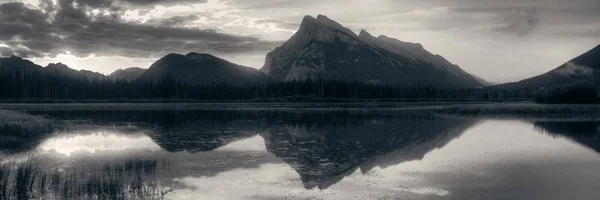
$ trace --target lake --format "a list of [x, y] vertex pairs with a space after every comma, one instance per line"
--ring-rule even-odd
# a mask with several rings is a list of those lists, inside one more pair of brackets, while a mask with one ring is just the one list
[[53, 133], [37, 137], [18, 149], [0, 148], [0, 178], [28, 176], [15, 182], [29, 188], [16, 193], [8, 187], [3, 191], [0, 179], [0, 196], [20, 198], [75, 199], [99, 198], [106, 199], [585, 199], [600, 200], [600, 120], [589, 118], [455, 115], [382, 108], [376, 109], [326, 109], [254, 109], [250, 108], [206, 109], [180, 108], [129, 109], [125, 107], [106, 109], [87, 109], [83, 106], [73, 109], [56, 109], [40, 106], [23, 108], [26, 113], [43, 116], [54, 121], [56, 129]]

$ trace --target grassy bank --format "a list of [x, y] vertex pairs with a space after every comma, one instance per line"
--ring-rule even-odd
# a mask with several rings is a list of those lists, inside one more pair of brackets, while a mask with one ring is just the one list
[[49, 133], [53, 130], [53, 123], [49, 120], [42, 117], [29, 115], [30, 114], [21, 113], [12, 111], [0, 110], [0, 150], [5, 150], [21, 148], [24, 144], [30, 142], [35, 138], [41, 135]]
[[162, 199], [170, 190], [161, 186], [156, 176], [156, 171], [161, 169], [167, 165], [159, 163], [155, 160], [141, 160], [133, 159], [121, 164], [106, 164], [102, 166], [94, 168], [82, 168], [78, 170], [57, 171], [53, 170], [48, 171], [43, 169], [40, 164], [34, 161], [29, 161], [22, 163], [0, 165], [0, 199]]

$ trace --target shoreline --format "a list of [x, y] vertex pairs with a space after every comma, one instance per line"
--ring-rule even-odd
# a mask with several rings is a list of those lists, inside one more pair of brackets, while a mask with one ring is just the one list
[[330, 102], [291, 102], [282, 103], [246, 102], [229, 102], [225, 103], [90, 103], [36, 104], [14, 104], [0, 103], [0, 110], [27, 111], [131, 111], [139, 110], [156, 111], [187, 111], [202, 110], [225, 111], [275, 111], [298, 112], [328, 112], [335, 111], [369, 113], [405, 113], [462, 116], [505, 117], [548, 118], [585, 118], [600, 119], [600, 105], [596, 104], [537, 104], [529, 102], [508, 102], [500, 103], [478, 102], [415, 102], [411, 103], [403, 102], [354, 102], [350, 103]]

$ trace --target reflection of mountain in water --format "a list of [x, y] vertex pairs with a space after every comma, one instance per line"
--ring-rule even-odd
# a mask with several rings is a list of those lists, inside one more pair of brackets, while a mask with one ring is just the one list
[[397, 118], [387, 119], [373, 119], [359, 125], [353, 124], [330, 126], [323, 124], [309, 126], [282, 124], [271, 128], [263, 134], [268, 151], [273, 153], [292, 166], [300, 175], [305, 187], [310, 188], [318, 187], [323, 189], [338, 182], [346, 175], [353, 172], [359, 167], [364, 174], [376, 166], [385, 167], [407, 161], [421, 159], [430, 151], [443, 146], [474, 124], [475, 120], [424, 116], [402, 116]]
[[535, 127], [547, 133], [557, 135], [563, 136], [571, 139], [600, 153], [600, 121], [539, 121], [534, 123]]
[[375, 113], [356, 111], [216, 111], [197, 110], [161, 111], [138, 110], [120, 111], [63, 111], [46, 114], [62, 121], [72, 120], [100, 126], [131, 126], [143, 130], [163, 149], [173, 152], [186, 151], [191, 152], [210, 151], [235, 141], [254, 136], [258, 133], [264, 138], [267, 150], [291, 165], [299, 174], [306, 188], [325, 188], [340, 181], [344, 176], [359, 169], [363, 172], [367, 172], [376, 167], [386, 167], [408, 161], [421, 159], [430, 151], [443, 146], [458, 136], [466, 129], [475, 124], [476, 120], [461, 118], [447, 118], [422, 115], [395, 113]]
[[109, 128], [120, 127], [134, 127], [134, 129], [142, 130], [156, 142], [162, 148], [168, 151], [173, 152], [187, 151], [189, 152], [210, 151], [234, 141], [250, 137], [262, 132], [266, 129], [266, 124], [260, 120], [264, 115], [263, 113], [255, 112], [221, 111], [195, 110], [115, 110], [111, 111], [99, 110], [77, 110], [73, 111], [52, 111], [38, 114], [49, 115], [53, 118], [67, 122], [66, 126], [71, 127], [68, 123], [84, 123], [90, 125], [96, 125]]

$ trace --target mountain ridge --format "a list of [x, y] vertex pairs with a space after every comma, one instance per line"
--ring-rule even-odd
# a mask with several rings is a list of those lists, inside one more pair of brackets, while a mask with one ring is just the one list
[[[409, 85], [418, 84], [435, 85], [441, 87], [451, 86], [456, 87], [484, 87], [483, 83], [439, 55], [434, 55], [425, 50], [420, 44], [403, 42], [383, 35], [376, 38], [363, 29], [358, 35], [322, 14], [317, 17], [305, 16], [298, 31], [287, 41], [267, 54], [264, 65], [260, 70], [276, 80], [281, 81], [290, 81], [322, 78], [327, 79], [357, 80], [376, 83]], [[404, 52], [400, 52], [400, 47], [404, 48]], [[388, 44], [394, 42], [398, 44]]]
[[553, 84], [595, 79], [600, 79], [600, 44], [590, 50], [570, 60], [556, 68], [537, 76], [515, 82], [507, 83], [495, 86], [493, 87], [512, 89], [534, 89]]
[[143, 74], [143, 73], [147, 70], [142, 68], [137, 67], [129, 67], [131, 68], [119, 69], [115, 70], [115, 71], [108, 75], [108, 77], [114, 81], [124, 80], [127, 81], [131, 81], [136, 79]]
[[172, 76], [181, 81], [187, 84], [198, 85], [202, 85], [225, 82], [236, 84], [240, 84], [250, 82], [259, 82], [270, 81], [270, 78], [253, 68], [243, 66], [235, 64], [213, 55], [192, 52], [185, 55], [173, 53], [167, 55], [158, 60], [154, 63], [142, 74], [135, 80], [150, 81], [160, 81], [165, 75]]

